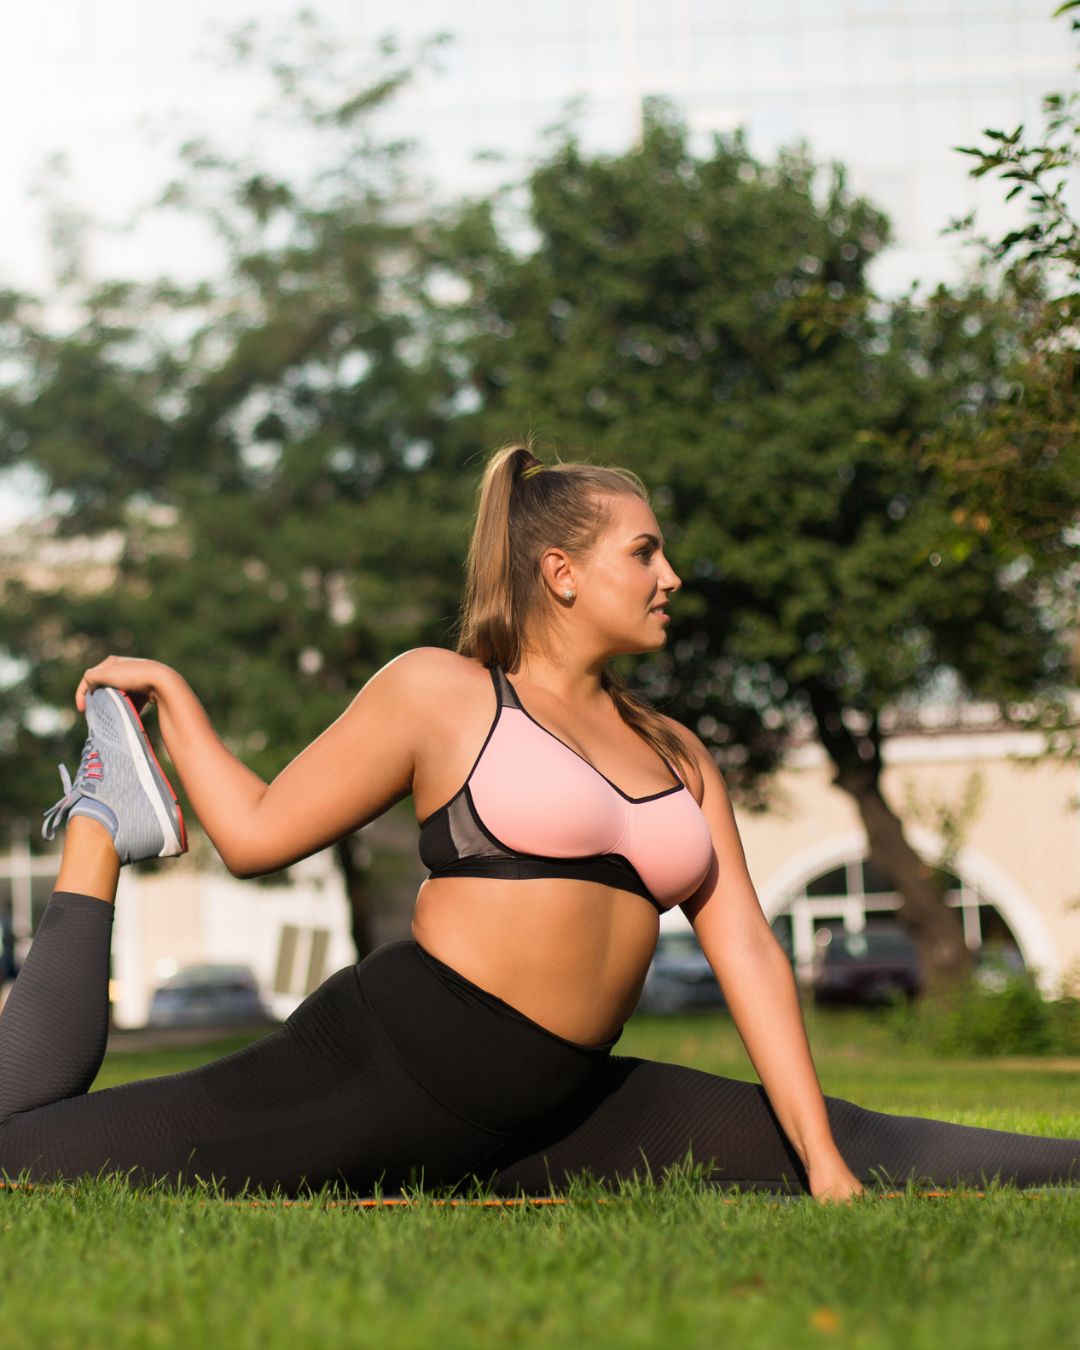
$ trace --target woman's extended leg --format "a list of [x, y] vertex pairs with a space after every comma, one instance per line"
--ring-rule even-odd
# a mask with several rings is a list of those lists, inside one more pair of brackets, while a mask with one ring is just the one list
[[[760, 1086], [675, 1065], [613, 1056], [603, 1084], [577, 1115], [504, 1159], [494, 1183], [499, 1194], [539, 1193], [564, 1187], [572, 1176], [585, 1173], [604, 1181], [649, 1176], [659, 1180], [665, 1171], [689, 1158], [706, 1169], [714, 1184], [760, 1190], [806, 1190], [806, 1172], [778, 1123]], [[852, 1171], [865, 1183], [981, 1186], [995, 1177], [1022, 1187], [1080, 1182], [1080, 1140], [1046, 1138], [871, 1111], [839, 1098], [825, 1097], [829, 1118], [839, 1149]]]
[[0, 1176], [46, 1181], [119, 1171], [137, 1182], [209, 1180], [231, 1194], [253, 1187], [293, 1194], [330, 1185], [363, 1194], [426, 1179], [446, 1184], [467, 1177], [503, 1140], [442, 1107], [405, 1068], [363, 993], [363, 966], [343, 969], [312, 994], [282, 1027], [245, 1049], [194, 1070], [89, 1094], [103, 1055], [107, 1037], [109, 952], [118, 857], [106, 830], [78, 817], [69, 823], [59, 881], [73, 890], [55, 892], [0, 1019]]
[[442, 1107], [409, 1073], [366, 1002], [359, 967], [348, 967], [316, 989], [284, 1025], [245, 1049], [193, 1070], [72, 1097], [18, 1113], [0, 1123], [0, 1175], [49, 1181], [120, 1172], [135, 1183], [212, 1181], [230, 1195], [252, 1188], [294, 1194], [329, 1186], [367, 1195], [380, 1184], [391, 1191], [410, 1181], [448, 1183], [464, 1179], [503, 1141]]

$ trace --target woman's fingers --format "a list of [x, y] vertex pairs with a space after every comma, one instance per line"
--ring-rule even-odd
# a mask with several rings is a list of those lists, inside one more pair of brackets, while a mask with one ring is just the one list
[[127, 691], [138, 710], [153, 699], [157, 676], [161, 668], [158, 662], [146, 659], [111, 655], [103, 661], [85, 671], [76, 688], [75, 699], [77, 709], [84, 713], [87, 695], [95, 689], [102, 687], [112, 687]]
[[852, 1183], [840, 1181], [825, 1189], [814, 1192], [814, 1197], [817, 1202], [823, 1204], [850, 1204], [854, 1196], [865, 1194], [864, 1186], [852, 1177]]

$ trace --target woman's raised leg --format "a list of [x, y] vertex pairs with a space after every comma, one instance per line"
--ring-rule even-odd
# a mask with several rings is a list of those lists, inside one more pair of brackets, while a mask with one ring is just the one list
[[367, 1193], [380, 1184], [393, 1188], [425, 1176], [449, 1182], [469, 1174], [472, 1162], [492, 1152], [493, 1137], [440, 1106], [401, 1063], [361, 990], [358, 968], [345, 968], [310, 995], [283, 1026], [238, 1052], [193, 1070], [89, 1093], [106, 1044], [112, 902], [121, 863], [182, 851], [184, 828], [170, 788], [150, 750], [134, 707], [117, 691], [105, 688], [86, 699], [90, 736], [74, 783], [65, 773], [65, 796], [47, 815], [47, 831], [68, 820], [59, 883], [0, 1019], [0, 1177], [52, 1181], [116, 1171], [137, 1182], [208, 1180], [233, 1193], [251, 1187], [295, 1193], [330, 1185]]
[[113, 907], [120, 862], [108, 830], [94, 820], [78, 816], [68, 825], [60, 874], [30, 951], [0, 1014], [0, 1122], [21, 1111], [87, 1092], [98, 1072], [106, 1047], [109, 1017], [108, 984]]
[[114, 900], [120, 868], [124, 863], [181, 853], [186, 847], [186, 831], [176, 797], [153, 752], [134, 704], [121, 690], [101, 689], [86, 697], [87, 738], [74, 780], [61, 768], [65, 794], [46, 814], [43, 832], [48, 839], [66, 822], [65, 843], [57, 886], [0, 1018], [0, 1123], [15, 1114], [87, 1092], [99, 1068], [107, 1041], [109, 958]]

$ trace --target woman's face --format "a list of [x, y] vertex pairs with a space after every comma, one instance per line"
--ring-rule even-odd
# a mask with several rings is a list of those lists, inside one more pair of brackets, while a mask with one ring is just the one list
[[576, 592], [569, 614], [575, 625], [583, 625], [607, 643], [612, 655], [649, 652], [664, 647], [669, 618], [663, 606], [682, 583], [665, 557], [660, 530], [650, 506], [635, 495], [619, 494], [605, 499], [611, 521], [590, 553], [580, 560], [567, 559], [569, 581], [556, 588], [561, 591], [568, 584]]

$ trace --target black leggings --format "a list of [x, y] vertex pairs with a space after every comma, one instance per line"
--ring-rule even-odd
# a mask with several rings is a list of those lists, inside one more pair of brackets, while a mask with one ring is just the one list
[[[328, 979], [279, 1029], [237, 1053], [190, 1071], [88, 1094], [105, 1048], [111, 906], [85, 896], [56, 893], [0, 1019], [0, 1171], [9, 1178], [68, 1179], [118, 1170], [137, 1182], [213, 1180], [229, 1195], [253, 1188], [295, 1195], [327, 1186], [359, 1196], [410, 1184], [461, 1188], [477, 1178], [502, 1195], [556, 1192], [578, 1173], [609, 1181], [649, 1175], [659, 1180], [669, 1166], [692, 1158], [717, 1185], [763, 1190], [805, 1190], [806, 1176], [759, 1086], [672, 1065], [612, 1056], [609, 1046], [583, 1047], [554, 1035], [408, 941], [390, 945]], [[838, 1098], [825, 1098], [832, 1130], [849, 1167], [865, 1182], [980, 1185], [994, 1177], [1023, 1186], [1080, 1181], [1080, 1141], [1035, 1137], [868, 1111]]]

